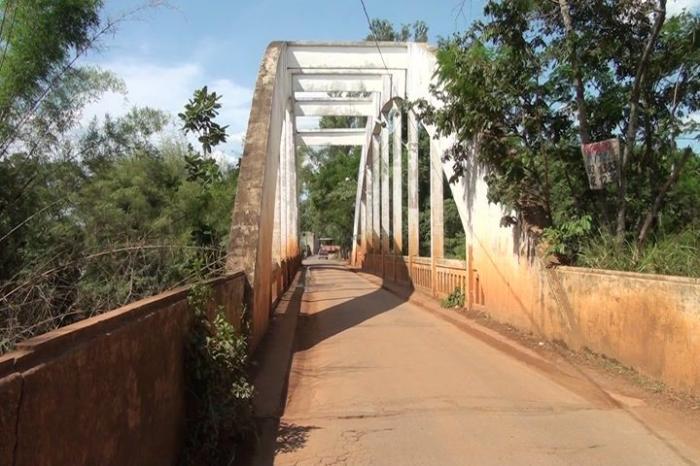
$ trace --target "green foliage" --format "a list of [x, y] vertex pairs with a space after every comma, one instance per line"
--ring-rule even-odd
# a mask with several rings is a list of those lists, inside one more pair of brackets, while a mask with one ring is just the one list
[[301, 171], [301, 175], [305, 196], [301, 204], [301, 230], [315, 231], [319, 236], [333, 238], [335, 243], [346, 248], [351, 245], [354, 214], [354, 208], [357, 185], [357, 177], [360, 155], [358, 148], [342, 147], [333, 147], [315, 152], [307, 152], [307, 164]]
[[441, 306], [444, 308], [463, 308], [465, 303], [465, 295], [463, 291], [460, 287], [456, 287], [448, 296], [441, 301]]
[[424, 21], [417, 21], [412, 24], [403, 24], [400, 28], [396, 28], [391, 22], [385, 19], [380, 19], [374, 18], [370, 24], [370, 32], [365, 40], [372, 40], [392, 42], [405, 42], [409, 41], [418, 42], [427, 42], [428, 38], [428, 27]]
[[4, 117], [20, 102], [32, 102], [43, 92], [43, 88], [51, 79], [56, 71], [67, 65], [72, 52], [83, 50], [91, 45], [91, 39], [100, 24], [99, 11], [102, 6], [102, 0], [1, 0], [0, 5], [1, 20], [4, 27], [0, 31], [0, 47], [3, 51], [0, 66], [0, 114]]
[[68, 130], [76, 121], [83, 106], [106, 90], [121, 92], [124, 88], [123, 84], [111, 74], [92, 67], [77, 67], [75, 61], [97, 42], [100, 36], [113, 29], [114, 23], [103, 24], [98, 15], [103, 3], [97, 0], [0, 0], [0, 60], [0, 158], [5, 157], [14, 149], [24, 146], [26, 153], [33, 154], [44, 146], [60, 143], [56, 136]]
[[[698, 120], [689, 116], [700, 108], [700, 48], [698, 15], [684, 14], [664, 19], [655, 0], [622, 0], [568, 1], [574, 31], [567, 31], [559, 1], [487, 1], [484, 20], [475, 23], [469, 30], [441, 42], [437, 53], [439, 85], [432, 90], [442, 104], [438, 110], [423, 102], [416, 103], [425, 122], [434, 123], [440, 133], [455, 135], [458, 142], [446, 157], [454, 162], [456, 177], [478, 174], [488, 183], [488, 199], [516, 212], [516, 220], [524, 230], [537, 237], [544, 231], [555, 251], [573, 261], [589, 221], [593, 231], [619, 232], [622, 224], [622, 237], [642, 244], [649, 233], [643, 227], [646, 218], [653, 220], [653, 231], [679, 232], [694, 219], [693, 197], [700, 183], [697, 153], [686, 162], [678, 137], [683, 134], [697, 137]], [[580, 149], [581, 142], [602, 140], [614, 137], [622, 139], [625, 164], [622, 173], [623, 184], [598, 191], [590, 191]], [[576, 81], [580, 80], [585, 114], [581, 114]], [[650, 52], [648, 60], [642, 55], [648, 43]], [[661, 32], [655, 37], [656, 24]]]
[[542, 236], [547, 245], [547, 254], [554, 254], [561, 258], [575, 257], [579, 251], [581, 243], [589, 237], [592, 229], [591, 217], [587, 214], [579, 218], [562, 222], [555, 227], [544, 228]]
[[[103, 124], [94, 120], [83, 133], [74, 129], [84, 106], [106, 91], [124, 92], [124, 83], [110, 73], [91, 67], [78, 67], [75, 61], [124, 18], [101, 20], [102, 0], [0, 0], [0, 225], [0, 353], [12, 348], [15, 342], [189, 281], [193, 277], [215, 275], [223, 269], [226, 239], [238, 172], [237, 168], [219, 166], [213, 159], [200, 157], [178, 137], [159, 138], [170, 118], [158, 109], [134, 109], [121, 119], [105, 116]], [[186, 129], [198, 133], [205, 155], [226, 139], [225, 129], [212, 120], [218, 115], [220, 95], [199, 89], [184, 111]]]
[[245, 316], [241, 318], [238, 329], [226, 320], [222, 308], [217, 309], [213, 322], [208, 317], [212, 291], [210, 286], [199, 284], [191, 288], [188, 297], [188, 302], [193, 313], [193, 318], [186, 350], [186, 366], [188, 401], [187, 431], [181, 461], [182, 465], [214, 466], [229, 465], [234, 463], [239, 445], [254, 434], [253, 410], [252, 405], [253, 387], [248, 380], [247, 372], [248, 360], [248, 326]]
[[640, 250], [634, 242], [626, 242], [621, 246], [610, 234], [602, 234], [582, 244], [578, 259], [578, 265], [594, 268], [692, 277], [700, 277], [700, 226], [691, 224], [680, 232], [661, 236], [645, 248]]
[[0, 161], [0, 182], [4, 184], [0, 194], [0, 311], [0, 351], [7, 351], [17, 341], [188, 282], [194, 277], [215, 275], [223, 270], [231, 207], [235, 195], [238, 168], [211, 165], [216, 174], [207, 182], [191, 178], [186, 159], [192, 152], [182, 140], [167, 139], [156, 145], [152, 136], [160, 132], [167, 119], [161, 112], [149, 109], [135, 109], [121, 119], [106, 118], [103, 124], [92, 123], [82, 137], [65, 145], [61, 157], [31, 156], [19, 152]]
[[217, 117], [221, 106], [220, 102], [221, 96], [213, 92], [209, 93], [206, 85], [204, 87], [195, 91], [193, 96], [185, 106], [185, 111], [177, 115], [183, 122], [183, 130], [187, 133], [192, 132], [198, 134], [198, 140], [202, 145], [203, 155], [211, 154], [213, 147], [221, 143], [226, 142], [226, 130], [227, 126], [221, 126], [213, 120]]

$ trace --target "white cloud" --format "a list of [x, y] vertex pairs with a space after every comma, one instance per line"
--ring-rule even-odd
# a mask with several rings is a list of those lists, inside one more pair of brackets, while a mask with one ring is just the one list
[[134, 61], [114, 61], [98, 64], [101, 68], [112, 71], [125, 81], [128, 94], [107, 93], [98, 101], [87, 106], [83, 112], [82, 123], [86, 123], [94, 117], [102, 118], [106, 112], [114, 116], [125, 115], [133, 106], [148, 106], [166, 111], [174, 117], [180, 112], [195, 89], [207, 84], [210, 89], [222, 95], [222, 107], [218, 121], [224, 125], [228, 125], [229, 142], [222, 148], [222, 152], [229, 161], [241, 152], [241, 142], [245, 133], [253, 91], [228, 79], [221, 78], [215, 79], [208, 77], [202, 67], [193, 63], [166, 66]]
[[669, 0], [667, 6], [667, 11], [669, 16], [680, 14], [684, 10], [691, 12], [697, 11], [700, 7], [700, 0]]

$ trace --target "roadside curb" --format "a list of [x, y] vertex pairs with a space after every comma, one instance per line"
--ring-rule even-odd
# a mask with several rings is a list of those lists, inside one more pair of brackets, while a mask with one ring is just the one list
[[258, 428], [258, 438], [250, 458], [244, 464], [272, 464], [277, 430], [286, 401], [288, 382], [295, 342], [297, 322], [301, 308], [306, 276], [306, 267], [302, 266], [286, 292], [280, 297], [272, 315], [269, 327], [254, 357], [256, 367], [252, 376], [255, 393], [253, 403], [255, 420]]

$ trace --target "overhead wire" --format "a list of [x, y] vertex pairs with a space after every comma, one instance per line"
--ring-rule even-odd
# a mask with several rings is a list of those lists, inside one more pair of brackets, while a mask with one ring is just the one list
[[383, 65], [387, 72], [389, 72], [389, 70], [384, 59], [382, 51], [376, 36], [373, 30], [371, 20], [364, 0], [360, 0], [364, 14], [365, 18], [366, 18], [370, 33], [374, 40], [376, 47], [378, 51]]

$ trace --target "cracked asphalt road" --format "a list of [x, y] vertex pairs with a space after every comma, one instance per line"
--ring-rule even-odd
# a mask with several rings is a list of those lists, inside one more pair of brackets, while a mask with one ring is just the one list
[[558, 382], [555, 377], [529, 365], [384, 290], [339, 265], [324, 261], [310, 265], [297, 330], [296, 350], [292, 362], [286, 408], [277, 435], [275, 465], [674, 465], [697, 464], [697, 451], [688, 448], [669, 433], [651, 428], [632, 414], [610, 402], [581, 380], [579, 390]]

